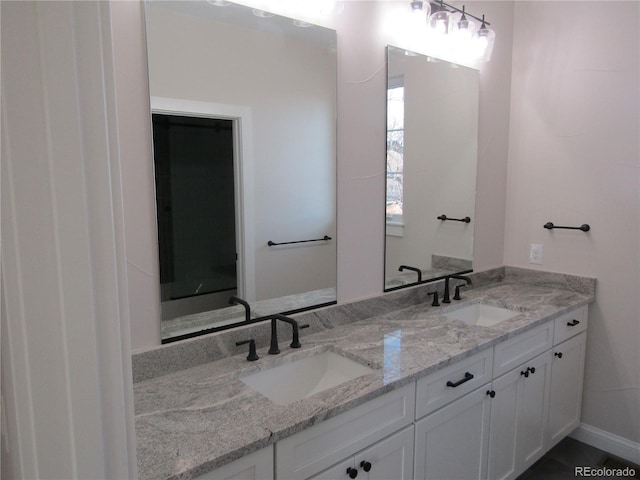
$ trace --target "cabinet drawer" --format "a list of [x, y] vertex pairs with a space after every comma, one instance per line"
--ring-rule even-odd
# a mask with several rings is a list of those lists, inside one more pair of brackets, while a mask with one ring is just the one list
[[583, 332], [587, 329], [587, 305], [556, 318], [554, 325], [554, 345], [561, 343], [571, 337]]
[[308, 478], [411, 423], [414, 419], [415, 403], [415, 383], [411, 383], [298, 433], [281, 441], [276, 444], [276, 478], [283, 479]]
[[416, 418], [419, 418], [452, 401], [466, 394], [484, 384], [492, 380], [493, 349], [490, 348], [449, 366], [417, 381]]
[[495, 378], [542, 353], [552, 347], [554, 322], [548, 322], [542, 325], [499, 344], [495, 346], [493, 374]]

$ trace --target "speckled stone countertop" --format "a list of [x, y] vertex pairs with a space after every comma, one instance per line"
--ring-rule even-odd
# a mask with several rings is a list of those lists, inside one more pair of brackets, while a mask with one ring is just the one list
[[[269, 356], [264, 348], [259, 349], [260, 361], [246, 362], [246, 352], [175, 372], [140, 381], [134, 385], [139, 476], [140, 480], [190, 478], [209, 471], [367, 401], [516, 335], [594, 300], [594, 288], [567, 290], [553, 283], [523, 284], [518, 271], [500, 282], [466, 291], [463, 300], [440, 307], [431, 307], [429, 303], [422, 303], [311, 333], [301, 332], [302, 349], [291, 349], [287, 345], [291, 331], [280, 337], [282, 354]], [[247, 374], [329, 349], [370, 366], [375, 371], [286, 406], [278, 406], [243, 383], [239, 378]], [[445, 316], [446, 312], [478, 301], [522, 312], [517, 316], [491, 327], [471, 326]], [[392, 343], [394, 347], [393, 362], [387, 352]], [[596, 280], [584, 279], [585, 285]]]

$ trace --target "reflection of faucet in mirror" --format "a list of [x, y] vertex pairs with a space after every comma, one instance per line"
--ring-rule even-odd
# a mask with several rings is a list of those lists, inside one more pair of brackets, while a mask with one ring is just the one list
[[418, 283], [422, 283], [422, 273], [421, 269], [418, 268], [405, 265], [401, 265], [398, 270], [398, 271], [403, 272], [401, 271], [408, 270], [415, 271], [418, 275]]
[[[456, 279], [465, 281], [467, 285], [472, 285], [472, 281], [469, 277], [461, 275], [450, 275], [445, 278], [445, 286], [443, 296], [442, 303], [451, 303], [450, 296], [450, 279]], [[459, 297], [459, 289], [456, 289], [456, 296]], [[453, 298], [458, 300], [460, 298]]]
[[229, 305], [236, 305], [240, 304], [244, 307], [245, 311], [245, 320], [247, 323], [250, 322], [251, 318], [251, 311], [250, 306], [247, 302], [236, 296], [231, 296], [229, 299]]

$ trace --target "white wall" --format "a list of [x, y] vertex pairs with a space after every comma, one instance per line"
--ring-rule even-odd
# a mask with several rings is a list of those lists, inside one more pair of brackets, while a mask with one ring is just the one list
[[228, 25], [155, 7], [147, 9], [150, 90], [152, 96], [184, 99], [247, 107], [251, 109], [253, 136], [253, 166], [255, 185], [247, 185], [254, 197], [255, 273], [256, 299], [261, 300], [335, 286], [336, 268], [336, 241], [276, 248], [266, 246], [268, 241], [282, 242], [336, 236], [335, 215], [335, 54], [321, 45], [296, 41], [281, 36]]
[[2, 2], [2, 398], [6, 421], [2, 430], [3, 478], [133, 478], [136, 471], [131, 362], [123, 222], [121, 176], [114, 80], [109, 4], [93, 2]]
[[[640, 17], [640, 2], [515, 2], [512, 100], [505, 247], [505, 264], [597, 277], [596, 303], [590, 307], [589, 329], [582, 422], [635, 442], [640, 442], [640, 210], [639, 85], [640, 41], [637, 22]], [[528, 264], [529, 243], [544, 244], [543, 265], [538, 267]], [[548, 221], [561, 225], [577, 226], [587, 222], [593, 229], [589, 232], [560, 230], [548, 231], [541, 227]]]

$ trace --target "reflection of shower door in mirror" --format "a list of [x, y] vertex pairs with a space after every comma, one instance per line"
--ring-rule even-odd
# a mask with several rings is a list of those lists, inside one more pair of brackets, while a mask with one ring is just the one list
[[238, 123], [235, 119], [196, 116], [192, 113], [180, 112], [179, 114], [153, 111], [153, 133], [162, 311], [163, 319], [226, 307], [230, 296], [242, 293], [242, 272], [239, 253], [242, 249], [241, 241], [241, 202], [237, 191], [236, 171], [240, 171], [236, 149]]

